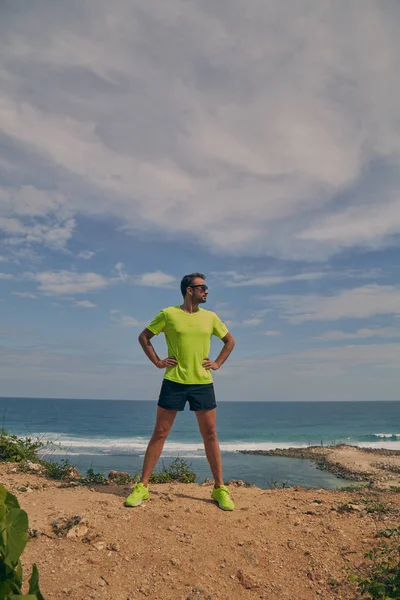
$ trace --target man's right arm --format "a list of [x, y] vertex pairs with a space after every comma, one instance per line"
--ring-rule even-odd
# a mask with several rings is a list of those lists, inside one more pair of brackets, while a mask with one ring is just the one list
[[151, 338], [153, 338], [155, 334], [148, 329], [146, 327], [141, 333], [138, 338], [138, 340], [144, 351], [146, 355], [149, 359], [156, 367], [160, 369], [173, 367], [177, 365], [178, 363], [175, 357], [169, 357], [165, 359], [160, 359], [157, 354], [151, 342]]

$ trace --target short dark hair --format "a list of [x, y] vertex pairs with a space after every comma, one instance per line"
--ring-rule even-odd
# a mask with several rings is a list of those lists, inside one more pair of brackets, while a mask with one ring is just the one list
[[181, 281], [180, 287], [183, 298], [185, 298], [187, 287], [190, 287], [191, 284], [194, 279], [197, 278], [205, 279], [206, 277], [205, 275], [201, 273], [196, 272], [184, 276]]

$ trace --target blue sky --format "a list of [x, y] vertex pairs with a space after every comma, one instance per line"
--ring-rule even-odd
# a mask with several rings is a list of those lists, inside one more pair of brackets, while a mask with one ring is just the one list
[[[193, 1], [71, 0], [65, 4], [39, 0], [33, 4], [15, 0], [0, 4], [0, 373], [3, 396], [156, 399], [162, 374], [148, 362], [137, 342], [138, 333], [162, 307], [180, 302], [179, 281], [186, 272], [205, 272], [210, 289], [207, 305], [225, 320], [238, 343], [228, 363], [214, 376], [220, 400], [399, 400], [400, 383], [400, 79], [399, 2], [305, 0], [299, 4], [261, 0], [245, 3], [234, 0]], [[165, 355], [162, 337], [154, 342], [159, 355]], [[220, 350], [217, 339], [211, 345], [214, 356]]]

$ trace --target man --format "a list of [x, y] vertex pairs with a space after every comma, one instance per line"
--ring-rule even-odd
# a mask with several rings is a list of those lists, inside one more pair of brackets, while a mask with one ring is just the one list
[[[157, 368], [166, 370], [158, 402], [155, 428], [145, 454], [141, 479], [126, 500], [126, 506], [136, 506], [149, 497], [148, 482], [161, 453], [178, 411], [184, 410], [185, 404], [189, 402], [190, 410], [195, 411], [206, 454], [215, 482], [211, 497], [223, 510], [233, 510], [234, 506], [228, 489], [223, 483], [221, 455], [216, 432], [216, 404], [211, 371], [219, 369], [229, 356], [235, 344], [233, 337], [216, 314], [198, 306], [206, 303], [208, 292], [204, 274], [193, 273], [183, 277], [181, 284], [181, 292], [183, 296], [183, 305], [164, 308], [142, 332], [139, 337], [139, 341], [146, 355]], [[168, 350], [168, 357], [161, 360], [156, 353], [151, 343], [152, 337], [162, 332], [165, 334]], [[209, 357], [211, 335], [219, 337], [224, 344], [221, 351], [214, 362]]]

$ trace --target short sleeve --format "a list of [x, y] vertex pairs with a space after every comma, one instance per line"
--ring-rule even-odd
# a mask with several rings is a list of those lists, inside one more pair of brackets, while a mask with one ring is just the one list
[[221, 339], [226, 335], [229, 331], [225, 324], [221, 321], [219, 317], [214, 313], [213, 322], [213, 335], [214, 335]]
[[148, 329], [154, 334], [157, 335], [163, 331], [164, 331], [166, 324], [166, 319], [164, 311], [165, 310], [161, 310], [156, 316], [146, 327]]

